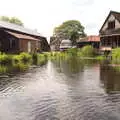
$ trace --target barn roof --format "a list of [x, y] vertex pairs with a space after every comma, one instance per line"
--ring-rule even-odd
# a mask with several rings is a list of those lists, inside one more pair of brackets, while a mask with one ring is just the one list
[[16, 37], [16, 38], [29, 40], [33, 40], [40, 41], [40, 40], [34, 37], [32, 37], [28, 35], [16, 33], [15, 32], [5, 31], [6, 32], [9, 34], [10, 34]]
[[24, 33], [31, 35], [37, 36], [41, 36], [42, 38], [42, 35], [34, 30], [29, 29], [22, 26], [11, 23], [6, 22], [4, 21], [0, 21], [0, 28], [3, 28], [16, 31]]

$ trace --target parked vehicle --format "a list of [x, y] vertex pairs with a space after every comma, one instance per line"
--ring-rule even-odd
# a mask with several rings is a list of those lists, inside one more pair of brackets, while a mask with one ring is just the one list
[[71, 40], [62, 40], [60, 46], [60, 51], [62, 51], [66, 50], [70, 48], [72, 48], [72, 44]]

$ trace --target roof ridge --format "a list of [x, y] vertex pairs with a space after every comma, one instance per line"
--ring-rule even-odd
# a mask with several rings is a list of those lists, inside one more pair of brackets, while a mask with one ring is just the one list
[[13, 30], [24, 33], [38, 36], [42, 36], [40, 33], [32, 29], [24, 27], [25, 26], [22, 26], [12, 23], [5, 21], [0, 20], [0, 27], [3, 27], [4, 28]]
[[109, 12], [114, 13], [120, 14], [120, 12], [115, 11], [112, 10]]

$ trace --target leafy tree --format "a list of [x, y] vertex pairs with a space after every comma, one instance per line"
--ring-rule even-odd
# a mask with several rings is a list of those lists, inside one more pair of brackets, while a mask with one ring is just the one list
[[1, 15], [0, 20], [12, 23], [22, 26], [23, 26], [23, 24], [21, 20], [20, 20], [16, 17], [11, 17], [11, 18], [6, 16], [2, 16]]
[[8, 22], [10, 21], [9, 17], [5, 16], [1, 16], [0, 19], [0, 20]]
[[59, 37], [61, 39], [70, 39], [71, 40], [73, 44], [75, 44], [77, 39], [80, 37], [85, 37], [86, 35], [84, 31], [84, 28], [78, 20], [69, 20], [62, 23], [62, 24], [54, 29], [53, 36]]

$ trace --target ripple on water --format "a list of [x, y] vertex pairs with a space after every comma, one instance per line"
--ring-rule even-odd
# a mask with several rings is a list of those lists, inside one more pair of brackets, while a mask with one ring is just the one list
[[[105, 86], [101, 87], [101, 71], [100, 66], [97, 65], [97, 67], [93, 65], [88, 67], [88, 66], [81, 70], [76, 73], [72, 74], [70, 70], [66, 72], [67, 68], [66, 64], [64, 64], [65, 68], [63, 66], [64, 71], [59, 72], [57, 68], [54, 63], [49, 63], [44, 66], [31, 69], [28, 72], [9, 77], [5, 77], [1, 78], [0, 85], [1, 86], [0, 91], [0, 120], [120, 120], [120, 91], [108, 93], [105, 90]], [[104, 84], [103, 80], [102, 84]]]

